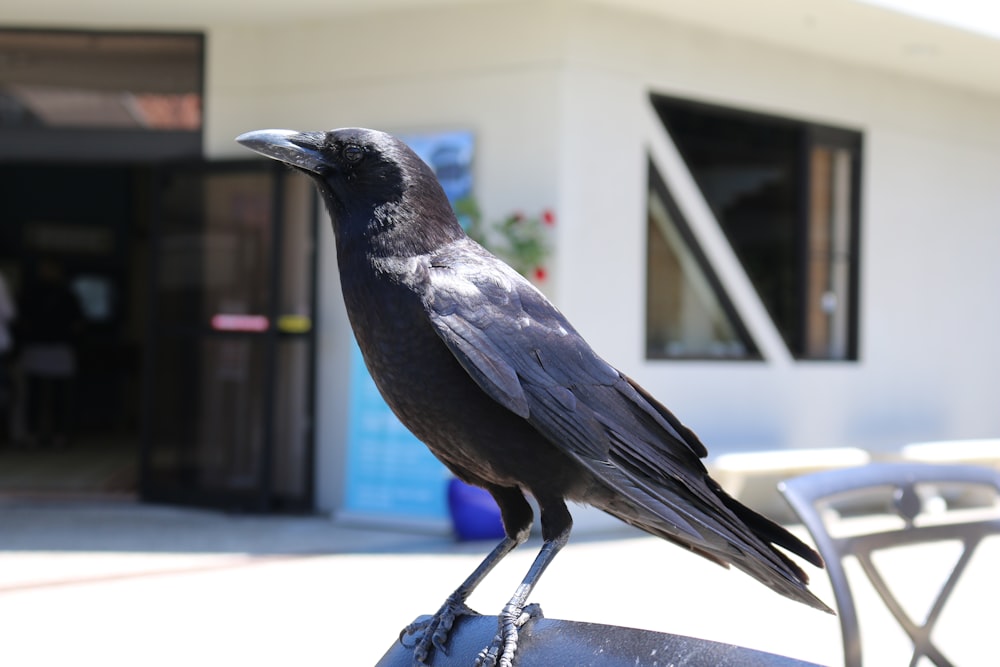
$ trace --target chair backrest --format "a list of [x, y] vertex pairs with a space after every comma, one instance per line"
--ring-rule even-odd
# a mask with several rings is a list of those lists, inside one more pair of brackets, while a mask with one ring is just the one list
[[[997, 499], [1000, 495], [1000, 471], [988, 467], [944, 465], [902, 462], [870, 464], [866, 466], [809, 474], [782, 482], [778, 487], [811, 534], [826, 563], [840, 617], [846, 667], [861, 667], [862, 652], [857, 610], [844, 566], [844, 558], [854, 556], [887, 608], [912, 641], [914, 648], [911, 666], [924, 657], [941, 667], [951, 664], [933, 640], [934, 625], [978, 545], [986, 536], [1000, 533]], [[940, 541], [959, 541], [963, 550], [922, 623], [911, 619], [872, 562], [873, 553], [888, 548]], [[835, 530], [839, 519], [844, 513], [862, 515], [882, 504], [874, 513], [884, 513], [887, 504], [896, 520], [868, 526], [859, 532], [845, 535]]]

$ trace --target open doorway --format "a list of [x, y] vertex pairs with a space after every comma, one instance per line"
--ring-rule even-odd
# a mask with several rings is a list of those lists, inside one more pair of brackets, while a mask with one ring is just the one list
[[144, 295], [149, 249], [151, 164], [168, 160], [201, 158], [204, 38], [201, 34], [27, 29], [0, 29], [0, 274], [17, 309], [0, 324], [13, 342], [0, 349], [0, 493], [136, 494], [144, 327], [148, 308]]
[[20, 164], [0, 164], [0, 200], [4, 201], [0, 271], [17, 310], [7, 325], [13, 342], [3, 359], [4, 388], [0, 424], [0, 493], [77, 495], [82, 494], [137, 495], [141, 372], [147, 306], [144, 290], [149, 251], [149, 168], [116, 165]]
[[308, 181], [267, 160], [245, 162], [142, 165], [58, 164], [0, 164], [0, 198], [4, 219], [0, 239], [0, 273], [17, 308], [8, 325], [14, 343], [4, 356], [5, 391], [0, 406], [0, 495], [74, 497], [117, 496], [256, 511], [312, 509], [314, 320], [317, 217], [316, 200]]
[[158, 501], [233, 507], [258, 511], [312, 509], [312, 490], [316, 200], [306, 180], [267, 160], [209, 165], [202, 160], [204, 38], [201, 34], [0, 29], [0, 272], [17, 311], [4, 317], [2, 332], [12, 331], [13, 344], [0, 349], [0, 494], [115, 495]]

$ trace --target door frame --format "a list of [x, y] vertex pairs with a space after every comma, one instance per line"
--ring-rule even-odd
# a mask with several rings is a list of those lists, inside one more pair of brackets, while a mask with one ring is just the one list
[[[148, 305], [140, 437], [139, 494], [143, 501], [213, 507], [252, 512], [311, 512], [315, 505], [316, 420], [315, 415], [316, 377], [316, 331], [318, 299], [317, 293], [319, 205], [313, 191], [309, 189], [309, 265], [307, 272], [311, 326], [305, 331], [283, 331], [279, 329], [286, 197], [290, 178], [301, 178], [283, 166], [268, 160], [190, 161], [157, 165], [150, 171], [150, 254], [146, 279]], [[238, 172], [270, 174], [274, 184], [274, 195], [271, 202], [271, 234], [269, 292], [266, 315], [269, 326], [263, 331], [214, 331], [206, 321], [190, 327], [177, 327], [166, 333], [162, 327], [157, 281], [161, 264], [165, 223], [161, 205], [166, 179], [176, 173], [205, 175]], [[263, 445], [260, 450], [257, 479], [251, 490], [221, 490], [159, 483], [152, 472], [155, 437], [154, 409], [161, 370], [158, 354], [161, 338], [173, 336], [191, 340], [259, 338], [265, 344], [263, 378]], [[302, 492], [295, 497], [278, 496], [274, 489], [275, 452], [281, 437], [275, 432], [276, 388], [278, 374], [279, 346], [293, 340], [301, 340], [307, 345], [305, 383], [304, 471]]]

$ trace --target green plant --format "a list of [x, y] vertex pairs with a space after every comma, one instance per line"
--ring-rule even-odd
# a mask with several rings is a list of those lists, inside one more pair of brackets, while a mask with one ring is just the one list
[[482, 213], [473, 197], [466, 197], [454, 203], [456, 213], [470, 237], [478, 242], [509, 264], [522, 275], [539, 282], [547, 279], [546, 261], [551, 253], [550, 231], [555, 222], [555, 214], [547, 208], [535, 216], [528, 216], [516, 211], [491, 224], [484, 224]]

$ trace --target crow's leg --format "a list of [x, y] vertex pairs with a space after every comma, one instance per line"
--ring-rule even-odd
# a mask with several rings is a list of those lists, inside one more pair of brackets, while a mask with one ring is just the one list
[[504, 557], [528, 539], [533, 519], [532, 509], [519, 489], [495, 487], [488, 489], [496, 500], [501, 510], [506, 536], [479, 565], [473, 572], [447, 599], [440, 609], [429, 619], [408, 625], [401, 633], [400, 637], [420, 631], [422, 635], [414, 648], [414, 663], [423, 665], [434, 648], [447, 655], [446, 643], [449, 633], [457, 617], [476, 613], [466, 605], [466, 599]]
[[526, 610], [527, 599], [542, 574], [557, 554], [567, 542], [572, 528], [572, 518], [561, 498], [551, 499], [544, 504], [539, 497], [539, 503], [542, 509], [543, 545], [524, 578], [512, 597], [503, 609], [498, 619], [498, 633], [491, 645], [482, 650], [476, 661], [476, 666], [493, 667], [511, 667], [519, 636], [518, 630], [533, 616], [541, 616], [540, 610], [536, 605], [532, 605]]
[[414, 648], [414, 661], [418, 664], [424, 664], [433, 648], [447, 654], [446, 642], [457, 616], [476, 614], [465, 603], [467, 598], [498, 562], [523, 541], [516, 538], [505, 537], [481, 563], [474, 571], [446, 600], [439, 610], [428, 619], [411, 624], [402, 631], [400, 638], [420, 631], [422, 635]]

